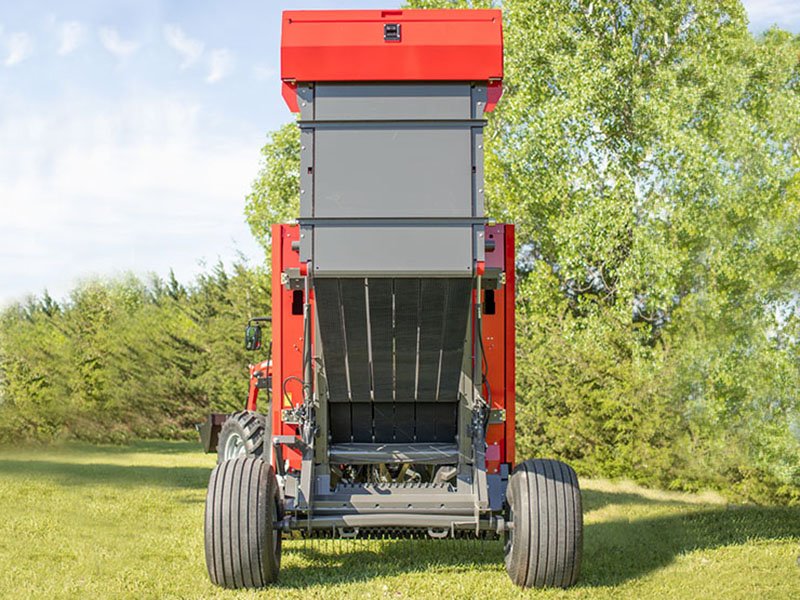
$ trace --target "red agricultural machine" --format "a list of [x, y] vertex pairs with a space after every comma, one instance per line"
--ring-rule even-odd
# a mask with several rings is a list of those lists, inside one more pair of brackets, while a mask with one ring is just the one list
[[417, 536], [505, 539], [506, 566], [512, 581], [523, 587], [567, 587], [578, 578], [582, 545], [581, 497], [575, 472], [564, 463], [542, 459], [515, 461], [514, 226], [488, 223], [484, 213], [483, 157], [485, 116], [501, 98], [503, 65], [501, 12], [496, 10], [372, 10], [368, 11], [290, 11], [283, 14], [281, 73], [284, 97], [300, 126], [300, 219], [272, 227], [272, 317], [250, 320], [245, 341], [251, 351], [261, 348], [261, 321], [271, 321], [270, 359], [251, 367], [250, 390], [245, 410], [228, 416], [215, 415], [200, 429], [207, 451], [216, 448], [220, 459], [210, 478], [205, 515], [206, 562], [212, 582], [227, 587], [262, 587], [278, 579], [282, 536], [325, 537]]

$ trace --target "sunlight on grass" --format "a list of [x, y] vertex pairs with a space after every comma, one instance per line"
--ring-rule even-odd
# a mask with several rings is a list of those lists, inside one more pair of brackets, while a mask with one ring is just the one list
[[800, 569], [797, 564], [800, 536], [800, 509], [726, 506], [718, 495], [695, 495], [646, 490], [633, 484], [590, 480], [583, 482], [586, 525], [583, 571], [579, 586], [568, 591], [524, 592], [513, 587], [503, 570], [501, 545], [497, 542], [343, 541], [287, 541], [279, 586], [268, 592], [236, 592], [214, 588], [208, 581], [204, 565], [202, 517], [205, 489], [214, 458], [199, 452], [196, 443], [142, 442], [127, 447], [72, 445], [0, 449], [0, 514], [4, 535], [0, 537], [0, 597], [257, 598], [529, 598], [800, 598]]

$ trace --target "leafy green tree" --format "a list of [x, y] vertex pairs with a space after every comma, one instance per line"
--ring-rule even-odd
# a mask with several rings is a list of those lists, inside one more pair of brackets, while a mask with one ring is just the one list
[[300, 137], [298, 127], [293, 123], [289, 123], [272, 133], [262, 150], [262, 162], [258, 175], [253, 183], [251, 193], [246, 197], [245, 214], [252, 233], [263, 248], [267, 257], [271, 256], [271, 224], [289, 222], [297, 218], [299, 214]]
[[203, 420], [208, 412], [229, 412], [243, 407], [248, 385], [247, 362], [257, 359], [243, 350], [242, 331], [247, 318], [269, 312], [269, 280], [267, 272], [238, 263], [228, 272], [220, 263], [187, 286], [179, 284], [172, 273], [166, 282], [152, 276], [148, 282], [129, 276], [109, 281], [89, 281], [77, 287], [66, 301], [59, 306], [46, 294], [0, 312], [0, 439], [48, 439], [70, 437], [99, 441], [121, 441], [134, 437], [194, 437], [193, 425]]
[[[762, 497], [800, 485], [797, 435], [798, 387], [797, 339], [785, 331], [797, 319], [799, 214], [792, 186], [798, 167], [798, 39], [775, 30], [756, 40], [748, 33], [743, 9], [739, 1], [508, 1], [503, 2], [506, 58], [505, 96], [490, 119], [487, 146], [487, 189], [492, 216], [517, 223], [520, 255], [520, 444], [527, 453], [555, 452], [575, 461], [587, 472], [623, 474], [679, 486], [694, 482], [735, 484], [745, 495]], [[408, 6], [432, 8], [464, 3], [421, 1]]]

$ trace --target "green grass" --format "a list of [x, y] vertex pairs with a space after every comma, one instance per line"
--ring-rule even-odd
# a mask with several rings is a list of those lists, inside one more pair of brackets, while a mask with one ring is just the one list
[[574, 589], [542, 592], [517, 590], [508, 580], [502, 565], [502, 549], [498, 543], [397, 541], [305, 543], [296, 540], [286, 544], [280, 583], [272, 589], [258, 592], [231, 592], [211, 586], [204, 565], [202, 520], [205, 489], [213, 458], [198, 452], [194, 443], [145, 442], [126, 447], [103, 447], [73, 444], [57, 447], [0, 449], [0, 598], [59, 597], [102, 598], [490, 598], [800, 598], [800, 509], [727, 506], [715, 495], [702, 496], [651, 491], [630, 484], [584, 481], [585, 549], [581, 582]]

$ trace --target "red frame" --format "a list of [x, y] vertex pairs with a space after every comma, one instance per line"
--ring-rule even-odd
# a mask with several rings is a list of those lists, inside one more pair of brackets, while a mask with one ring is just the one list
[[[293, 290], [287, 290], [281, 279], [282, 273], [288, 268], [300, 268], [299, 252], [292, 250], [292, 243], [299, 240], [299, 229], [297, 225], [276, 224], [272, 226], [272, 369], [272, 405], [269, 411], [272, 424], [272, 435], [299, 435], [298, 426], [283, 423], [281, 416], [282, 409], [300, 405], [303, 399], [301, 386], [295, 379], [287, 384], [287, 398], [283, 393], [283, 382], [287, 377], [292, 376], [302, 379], [303, 372], [302, 357], [304, 332], [303, 327], [303, 315], [292, 315]], [[289, 460], [290, 467], [300, 470], [302, 455], [298, 450], [284, 446], [283, 457]], [[313, 306], [313, 294], [311, 300]]]
[[502, 265], [506, 283], [494, 291], [496, 310], [495, 314], [485, 314], [485, 300], [482, 318], [482, 336], [487, 365], [487, 380], [491, 391], [492, 409], [506, 409], [505, 423], [489, 424], [486, 436], [487, 448], [486, 456], [487, 472], [496, 473], [502, 463], [514, 464], [515, 458], [515, 251], [514, 226], [509, 224], [486, 226], [485, 239], [495, 242], [495, 250], [487, 256], [487, 265]]
[[[282, 21], [281, 64], [282, 93], [291, 111], [299, 112], [295, 88], [298, 82], [351, 81], [489, 81], [489, 95], [486, 111], [491, 111], [502, 93], [503, 59], [502, 13], [495, 9], [441, 9], [437, 10], [378, 10], [284, 11]], [[383, 26], [388, 23], [396, 23], [401, 25], [401, 41], [384, 41]]]
[[[505, 274], [505, 284], [495, 291], [496, 314], [483, 314], [482, 331], [488, 369], [487, 380], [491, 390], [492, 408], [506, 410], [506, 422], [489, 425], [486, 437], [487, 443], [486, 464], [488, 473], [497, 473], [502, 463], [514, 464], [515, 458], [515, 256], [514, 225], [503, 224], [486, 227], [486, 239], [495, 241], [495, 251], [486, 258], [489, 266], [502, 266]], [[255, 385], [257, 373], [267, 368], [272, 376], [272, 406], [268, 408], [268, 416], [271, 420], [273, 435], [299, 435], [297, 426], [283, 423], [281, 410], [302, 403], [302, 393], [294, 379], [287, 389], [289, 398], [283, 398], [283, 381], [290, 376], [302, 378], [303, 316], [291, 314], [293, 290], [287, 290], [280, 275], [288, 268], [300, 268], [299, 255], [292, 247], [292, 242], [299, 240], [299, 226], [280, 224], [272, 226], [272, 302], [273, 310], [272, 333], [272, 364], [266, 361], [250, 367], [251, 379], [247, 410], [257, 410], [258, 389]], [[301, 455], [297, 450], [284, 446], [282, 455], [288, 459], [291, 468], [300, 469]], [[311, 302], [313, 310], [314, 299], [312, 291]]]

